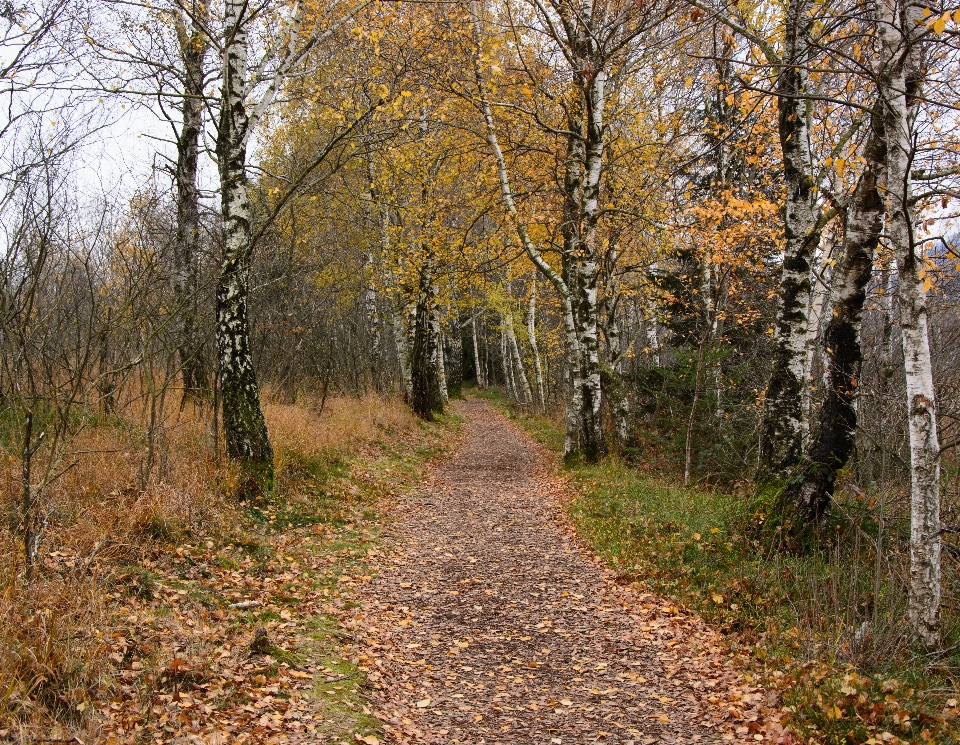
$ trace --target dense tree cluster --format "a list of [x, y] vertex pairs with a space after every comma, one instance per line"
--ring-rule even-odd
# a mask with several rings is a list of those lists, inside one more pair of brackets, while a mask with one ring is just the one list
[[[479, 387], [502, 386], [521, 406], [544, 413], [564, 411], [566, 457], [593, 461], [614, 453], [676, 472], [687, 483], [754, 484], [777, 495], [770, 507], [781, 548], [802, 549], [831, 510], [838, 488], [867, 497], [909, 495], [899, 510], [909, 527], [911, 621], [925, 644], [938, 643], [944, 535], [953, 535], [957, 493], [957, 251], [953, 225], [960, 174], [956, 129], [959, 13], [915, 0], [796, 0], [737, 4], [707, 0], [467, 0], [455, 3], [377, 3], [370, 0], [161, 0], [157, 2], [32, 0], [4, 11], [0, 202], [3, 229], [0, 396], [11, 433], [25, 430], [22, 518], [28, 562], [43, 522], [42, 487], [64, 467], [70, 435], [94, 412], [110, 413], [124, 395], [143, 404], [145, 446], [154, 452], [157, 406], [170, 395], [209, 412], [211, 439], [269, 489], [273, 453], [260, 405], [262, 394], [290, 400], [307, 391], [397, 391], [427, 420], [472, 381]], [[169, 123], [152, 179], [122, 200], [75, 198], [84, 153], [122, 106]]]

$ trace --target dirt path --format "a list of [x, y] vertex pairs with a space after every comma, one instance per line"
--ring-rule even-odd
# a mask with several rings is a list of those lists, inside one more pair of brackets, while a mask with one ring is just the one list
[[356, 651], [373, 682], [377, 716], [386, 723], [389, 738], [394, 742], [580, 744], [594, 742], [632, 744], [713, 742], [718, 740], [775, 741], [758, 724], [750, 725], [750, 710], [765, 698], [730, 669], [711, 630], [660, 599], [617, 586], [610, 575], [575, 542], [561, 515], [562, 485], [550, 477], [538, 446], [481, 400], [457, 405], [467, 421], [464, 443], [455, 457], [439, 466], [421, 491], [400, 504], [399, 523], [391, 527], [393, 559], [367, 587], [359, 614], [352, 625], [358, 635]]

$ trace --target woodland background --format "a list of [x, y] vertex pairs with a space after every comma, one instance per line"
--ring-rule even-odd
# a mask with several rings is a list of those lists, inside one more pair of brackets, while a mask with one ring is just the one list
[[[468, 385], [497, 397], [561, 450], [585, 491], [583, 528], [621, 564], [644, 566], [659, 590], [679, 596], [743, 637], [773, 669], [799, 666], [798, 726], [827, 742], [920, 741], [950, 730], [957, 711], [960, 417], [957, 93], [960, 10], [911, 0], [761, 2], [526, 0], [515, 2], [361, 2], [27, 0], [2, 6], [0, 157], [0, 439], [3, 489], [0, 703], [9, 736], [52, 720], [93, 727], [87, 708], [119, 691], [98, 665], [132, 665], [92, 631], [151, 581], [146, 564], [186, 543], [219, 551], [241, 534], [268, 534], [279, 512], [308, 492], [304, 479], [421, 432], [399, 402], [431, 421]], [[107, 136], [149, 119], [155, 151], [135, 189], [113, 188], [90, 158]], [[151, 652], [156, 690], [184, 677], [161, 643]], [[787, 616], [750, 610], [772, 603]], [[143, 672], [130, 689], [143, 695]]]

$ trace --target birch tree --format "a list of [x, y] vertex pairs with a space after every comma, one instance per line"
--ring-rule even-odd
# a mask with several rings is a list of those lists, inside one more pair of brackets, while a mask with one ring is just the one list
[[[630, 51], [635, 40], [660, 22], [664, 11], [660, 6], [642, 7], [632, 3], [554, 1], [545, 3], [533, 0], [529, 8], [552, 51], [565, 64], [565, 88], [555, 100], [563, 99], [556, 125], [546, 123], [538, 112], [520, 107], [542, 129], [562, 142], [564, 153], [556, 178], [561, 187], [559, 269], [551, 265], [518, 209], [509, 167], [500, 144], [492, 99], [482, 57], [488, 60], [481, 11], [476, 1], [471, 5], [476, 96], [489, 147], [496, 164], [504, 206], [528, 258], [560, 297], [565, 340], [565, 356], [572, 386], [566, 403], [565, 456], [581, 455], [588, 460], [600, 459], [608, 450], [601, 419], [602, 399], [598, 287], [601, 258], [604, 246], [598, 229], [602, 213], [601, 194], [609, 128], [606, 116], [611, 90], [611, 73], [617, 79], [631, 70]], [[513, 31], [520, 34], [514, 19]]]
[[845, 465], [853, 449], [857, 425], [856, 398], [863, 358], [860, 335], [867, 285], [872, 276], [874, 259], [884, 225], [884, 202], [886, 163], [886, 143], [884, 135], [884, 119], [878, 107], [870, 118], [868, 139], [863, 149], [864, 168], [848, 204], [843, 207], [843, 236], [836, 267], [833, 273], [828, 306], [831, 310], [823, 341], [826, 371], [825, 390], [819, 413], [819, 423], [809, 447], [808, 461], [802, 476], [789, 485], [784, 495], [796, 527], [802, 530], [825, 513], [829, 505], [838, 471]]
[[764, 478], [785, 478], [801, 459], [803, 437], [802, 396], [809, 300], [811, 289], [811, 256], [819, 243], [822, 225], [818, 219], [818, 197], [811, 143], [811, 113], [810, 68], [816, 56], [815, 33], [818, 5], [812, 0], [787, 0], [784, 9], [779, 50], [754, 23], [750, 9], [743, 8], [744, 17], [738, 17], [695, 0], [688, 1], [757, 46], [776, 77], [772, 92], [777, 100], [778, 128], [786, 193], [783, 211], [784, 244], [777, 314], [774, 330], [774, 353], [773, 366], [765, 396], [760, 455], [760, 471]]
[[915, 158], [915, 128], [924, 80], [923, 38], [927, 31], [922, 6], [910, 0], [882, 0], [878, 5], [881, 64], [879, 79], [884, 110], [887, 180], [886, 201], [889, 239], [893, 249], [898, 271], [897, 291], [906, 380], [911, 482], [910, 588], [909, 617], [923, 642], [933, 647], [939, 640], [941, 584], [940, 477], [940, 455], [932, 361], [929, 340], [924, 257], [924, 244], [916, 235], [911, 169]]
[[178, 10], [174, 21], [182, 70], [183, 89], [180, 128], [176, 138], [177, 157], [174, 180], [176, 191], [176, 231], [173, 250], [173, 291], [180, 322], [178, 353], [185, 392], [198, 397], [208, 388], [208, 375], [202, 353], [204, 335], [202, 321], [198, 318], [200, 225], [198, 174], [203, 111], [205, 101], [206, 61], [208, 42], [202, 29], [210, 20], [205, 4], [193, 0], [189, 13]]
[[536, 318], [537, 292], [536, 275], [531, 278], [530, 287], [530, 294], [528, 302], [527, 325], [528, 339], [532, 352], [539, 408], [541, 412], [546, 412], [546, 405], [544, 389], [544, 382], [536, 330]]
[[312, 8], [309, 24], [304, 28], [305, 7], [299, 1], [280, 17], [281, 33], [273, 35], [257, 61], [250, 65], [249, 35], [255, 23], [266, 14], [267, 8], [251, 7], [245, 0], [224, 0], [223, 34], [217, 41], [222, 65], [218, 123], [216, 129], [216, 153], [219, 173], [223, 237], [224, 244], [216, 295], [216, 334], [225, 436], [228, 454], [270, 474], [273, 454], [260, 404], [259, 388], [250, 346], [248, 307], [250, 262], [255, 240], [249, 191], [248, 150], [253, 133], [284, 81], [312, 50], [335, 33], [369, 3], [363, 2], [347, 9], [339, 18], [331, 19], [336, 5], [318, 12]]

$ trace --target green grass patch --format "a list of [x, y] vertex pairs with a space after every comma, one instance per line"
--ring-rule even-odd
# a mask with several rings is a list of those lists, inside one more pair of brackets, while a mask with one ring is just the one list
[[[682, 487], [668, 479], [612, 458], [599, 465], [568, 464], [577, 495], [567, 509], [578, 532], [624, 581], [668, 597], [696, 611], [723, 631], [743, 653], [740, 662], [782, 693], [782, 702], [792, 710], [792, 726], [806, 741], [839, 745], [875, 742], [958, 742], [957, 682], [960, 678], [960, 657], [956, 648], [935, 656], [911, 646], [902, 585], [894, 576], [907, 570], [902, 557], [881, 554], [881, 572], [877, 572], [876, 526], [864, 506], [848, 505], [824, 525], [817, 537], [818, 550], [801, 556], [777, 551], [766, 525], [771, 495]], [[521, 412], [499, 392], [484, 391], [481, 396], [525, 427], [540, 443], [562, 453], [563, 433], [553, 422]]]

